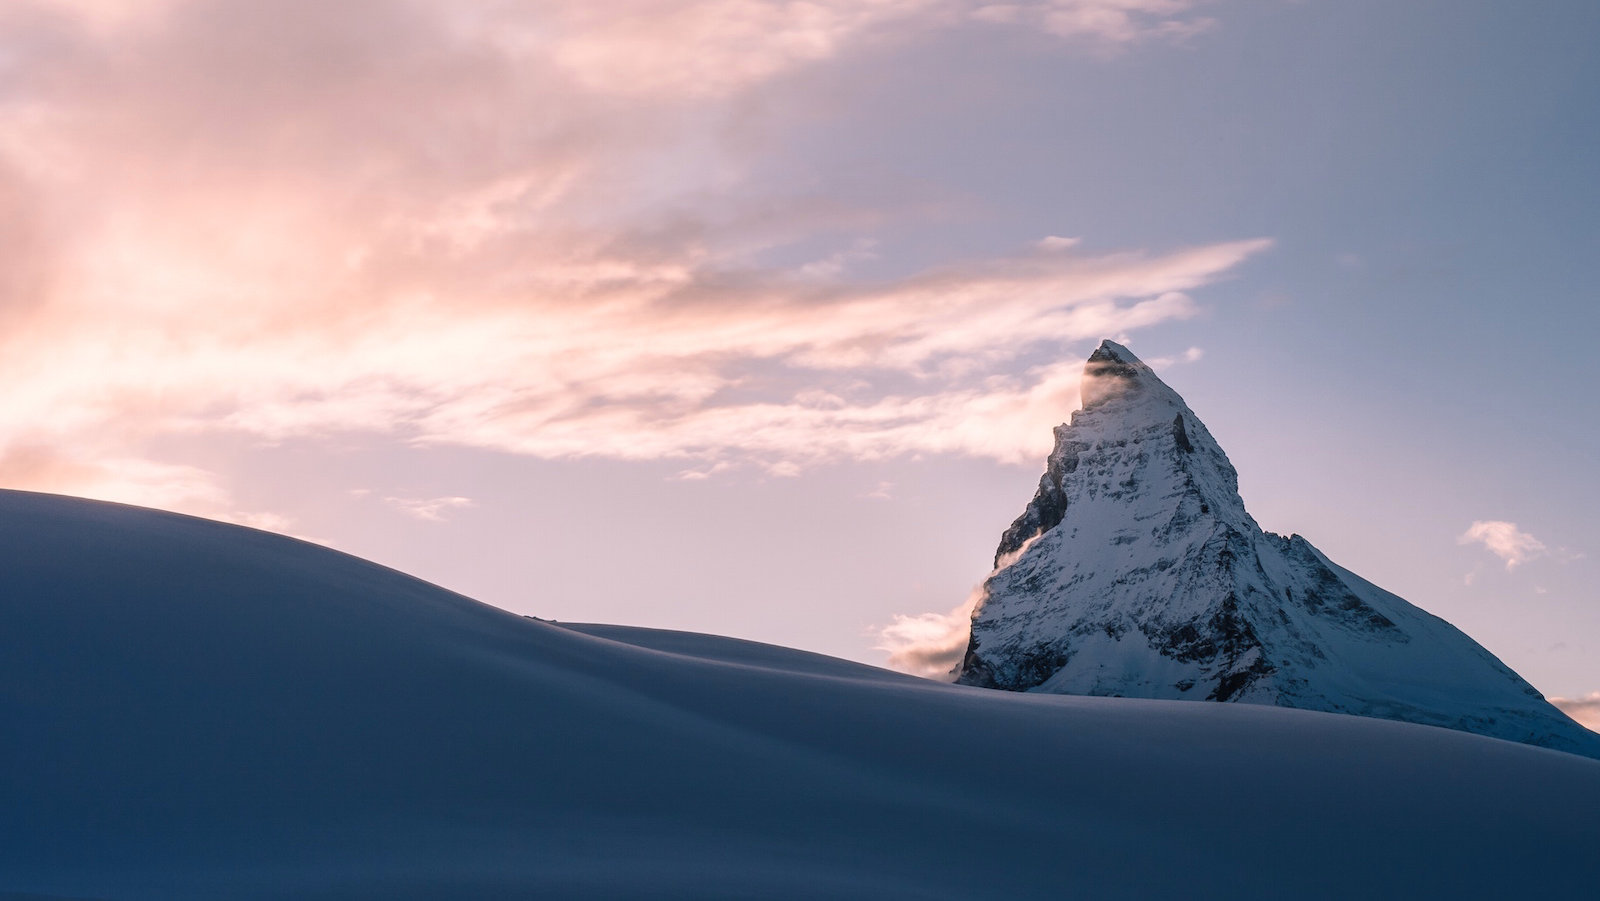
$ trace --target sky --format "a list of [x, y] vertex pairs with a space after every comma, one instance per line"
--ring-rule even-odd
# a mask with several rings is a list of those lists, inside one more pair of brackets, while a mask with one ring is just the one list
[[1030, 498], [1056, 425], [1076, 407], [1080, 365], [1101, 338], [1117, 338], [1159, 368], [1231, 455], [1248, 509], [1267, 530], [1304, 535], [1337, 562], [1454, 623], [1571, 710], [1600, 718], [1600, 478], [1596, 286], [1600, 281], [1600, 5], [1419, 0], [1047, 0], [1001, 4], [945, 0], [449, 0], [8, 0], [0, 15], [0, 485], [156, 506], [307, 537], [523, 614], [731, 634], [881, 664], [922, 614], [948, 612], [985, 578], [999, 535]]

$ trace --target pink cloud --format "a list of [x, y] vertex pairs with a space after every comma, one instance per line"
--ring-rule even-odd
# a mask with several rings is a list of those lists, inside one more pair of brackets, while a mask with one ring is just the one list
[[[946, 613], [933, 612], [911, 615], [897, 614], [890, 624], [878, 629], [879, 643], [874, 649], [887, 652], [887, 666], [911, 674], [943, 681], [953, 681], [970, 641], [972, 620], [975, 612], [987, 601], [987, 580], [973, 588], [963, 602]], [[998, 559], [994, 572], [1010, 566], [1024, 554], [1040, 536], [1035, 535], [1012, 552]]]
[[[0, 446], [4, 482], [239, 517], [219, 476], [151, 452], [155, 441], [223, 433], [266, 442], [354, 433], [424, 444], [457, 444], [546, 457], [687, 458], [704, 474], [729, 461], [752, 460], [777, 474], [818, 461], [943, 452], [1012, 460], [1038, 455], [1038, 423], [1059, 421], [1076, 402], [1076, 374], [1065, 368], [1018, 369], [1030, 353], [1195, 315], [1191, 291], [1216, 281], [1267, 246], [1267, 241], [1224, 242], [1161, 252], [1087, 253], [1076, 239], [1051, 238], [1011, 257], [972, 260], [874, 284], [851, 280], [849, 266], [881, 252], [860, 232], [901, 213], [830, 196], [741, 201], [739, 153], [713, 127], [737, 94], [794, 70], [930, 28], [963, 27], [976, 5], [937, 0], [778, 4], [748, 0], [630, 0], [600, 8], [579, 2], [411, 4], [383, 2], [23, 0], [0, 11], [8, 45], [0, 118]], [[1120, 43], [1129, 29], [1159, 32], [1188, 5], [1084, 0], [1045, 6], [1086, 15], [1079, 31]], [[814, 238], [830, 230], [858, 232], [820, 262], [788, 268], [754, 265], [753, 251]], [[716, 211], [696, 205], [705, 196], [728, 198]], [[1017, 20], [1041, 28], [1040, 7]]]
[[975, 589], [963, 603], [946, 613], [926, 613], [915, 615], [897, 615], [892, 623], [878, 631], [880, 643], [874, 648], [888, 653], [888, 666], [899, 671], [941, 681], [953, 681], [955, 670], [961, 662], [969, 642], [973, 611], [984, 595], [981, 587]]
[[294, 525], [289, 519], [271, 512], [238, 509], [230, 493], [215, 474], [195, 466], [158, 461], [136, 456], [118, 456], [118, 448], [107, 448], [99, 453], [75, 453], [68, 449], [45, 445], [29, 445], [12, 442], [0, 449], [0, 487], [12, 489], [61, 494], [180, 511], [271, 531], [290, 532]]
[[1547, 700], [1586, 728], [1600, 733], [1600, 692], [1592, 692], [1586, 696], [1578, 698], [1568, 698], [1552, 697]]
[[787, 69], [831, 57], [847, 43], [890, 23], [904, 26], [938, 10], [939, 0], [819, 0], [807, 3], [779, 3], [766, 0], [623, 0], [602, 5], [578, 3], [555, 4], [564, 35], [554, 43], [555, 60], [588, 88], [628, 94], [680, 96], [723, 93], [770, 78]]
[[444, 522], [447, 511], [474, 506], [474, 502], [469, 498], [457, 496], [449, 496], [430, 498], [415, 498], [391, 496], [384, 498], [385, 503], [397, 510], [416, 519], [431, 522]]
[[1474, 521], [1468, 530], [1458, 537], [1458, 544], [1482, 544], [1484, 548], [1502, 559], [1509, 571], [1526, 562], [1549, 554], [1549, 550], [1544, 543], [1529, 533], [1522, 530], [1514, 523], [1502, 521]]

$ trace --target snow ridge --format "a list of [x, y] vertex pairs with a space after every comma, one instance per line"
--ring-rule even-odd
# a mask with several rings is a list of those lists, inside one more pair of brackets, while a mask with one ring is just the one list
[[1127, 348], [1107, 340], [1087, 360], [1081, 409], [1055, 431], [1056, 442], [1033, 500], [1002, 537], [957, 677], [958, 683], [1016, 691], [1252, 703], [1361, 715], [1441, 726], [1600, 758], [1600, 737], [1571, 721], [1512, 670], [1453, 626], [1334, 564], [1303, 538], [1265, 533], [1249, 515], [1238, 492], [1237, 473], [1211, 434], [1177, 394]]
[[235, 526], [97, 502], [0, 490], [0, 836], [0, 899], [165, 901], [476, 901], [487, 898], [677, 901], [943, 899], [1269, 899], [1587, 897], [1600, 877], [1600, 762], [1449, 730], [1272, 707], [993, 692], [953, 686], [794, 650], [719, 637], [612, 626], [564, 626], [511, 614], [333, 550]]

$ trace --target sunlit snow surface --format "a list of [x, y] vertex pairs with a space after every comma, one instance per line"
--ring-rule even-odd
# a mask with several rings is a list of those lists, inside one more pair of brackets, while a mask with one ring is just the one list
[[838, 660], [730, 639], [606, 626], [563, 627], [515, 616], [348, 556], [274, 535], [151, 511], [31, 494], [0, 491], [0, 837], [0, 895], [114, 899], [874, 898], [1271, 898], [1584, 896], [1600, 884], [1600, 761], [1442, 729], [1270, 707], [1014, 694], [928, 682]]

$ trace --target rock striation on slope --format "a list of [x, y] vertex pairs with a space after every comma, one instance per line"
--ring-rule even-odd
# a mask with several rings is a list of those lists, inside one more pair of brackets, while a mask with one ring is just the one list
[[1337, 566], [1303, 538], [1265, 533], [1249, 515], [1238, 492], [1236, 472], [1216, 440], [1177, 394], [1126, 348], [1107, 340], [1087, 360], [1082, 389], [1083, 408], [1055, 430], [1055, 445], [1034, 499], [1002, 536], [956, 682], [1014, 691], [1252, 703], [1361, 715], [1432, 725], [1600, 757], [1600, 737], [1571, 721], [1496, 657], [1451, 625]]

